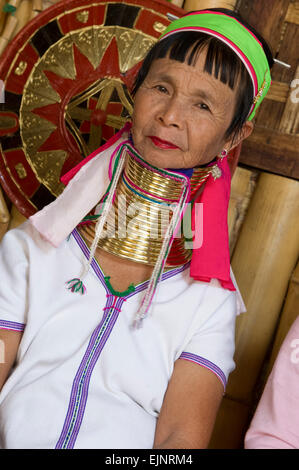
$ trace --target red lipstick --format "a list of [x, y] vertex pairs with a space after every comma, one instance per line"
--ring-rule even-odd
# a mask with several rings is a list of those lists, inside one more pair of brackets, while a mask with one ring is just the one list
[[178, 149], [179, 147], [170, 142], [163, 140], [155, 136], [149, 136], [149, 137], [156, 146], [162, 149]]

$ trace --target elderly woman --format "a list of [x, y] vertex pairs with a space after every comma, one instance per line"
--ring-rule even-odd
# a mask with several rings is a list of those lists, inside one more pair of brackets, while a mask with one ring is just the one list
[[[145, 60], [135, 83], [133, 119], [112, 139], [64, 177], [65, 189], [62, 195], [19, 228], [6, 233], [1, 246], [1, 337], [5, 345], [5, 363], [1, 364], [0, 437], [1, 447], [9, 448], [207, 448], [228, 375], [233, 369], [235, 316], [242, 310], [241, 299], [230, 268], [227, 226], [227, 210], [230, 186], [230, 173], [226, 158], [227, 153], [251, 133], [253, 116], [270, 85], [271, 55], [265, 42], [232, 12], [220, 9], [190, 13], [171, 23]], [[192, 232], [180, 229], [190, 220]]]

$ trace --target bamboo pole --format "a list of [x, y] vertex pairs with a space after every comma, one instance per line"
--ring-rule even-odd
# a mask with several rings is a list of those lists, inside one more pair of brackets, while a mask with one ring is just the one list
[[243, 448], [244, 424], [248, 422], [249, 407], [243, 404], [224, 396], [218, 413], [208, 449], [238, 449]]
[[169, 0], [169, 3], [171, 3], [179, 7], [183, 7], [184, 0]]
[[231, 190], [228, 212], [228, 224], [229, 234], [230, 254], [232, 255], [244, 220], [256, 185], [259, 172], [238, 167], [237, 167], [232, 179]]
[[13, 205], [11, 210], [10, 217], [10, 221], [9, 223], [8, 230], [10, 230], [17, 227], [21, 224], [27, 220], [18, 210], [15, 205]]
[[42, 11], [43, 9], [43, 1], [41, 0], [32, 0], [33, 4], [33, 10], [38, 11]]
[[31, 19], [38, 15], [39, 13], [43, 11], [44, 7], [43, 6], [43, 1], [41, 0], [32, 0], [32, 6]]
[[20, 3], [20, 0], [9, 0], [9, 1], [5, 6], [12, 9], [12, 12], [8, 14], [6, 19], [2, 33], [0, 39], [0, 55], [1, 55], [9, 42], [12, 38], [17, 27], [18, 23], [18, 18], [13, 14], [14, 12], [18, 7]]
[[[0, 56], [8, 44], [19, 31], [33, 18], [39, 14], [39, 13], [62, 0], [8, 0], [0, 0]], [[11, 12], [3, 10], [4, 6], [7, 9], [11, 8]], [[181, 0], [174, 0], [174, 2], [178, 2]]]
[[28, 23], [31, 18], [32, 8], [32, 0], [22, 0], [16, 10], [15, 15], [18, 21], [17, 25], [10, 39], [13, 39], [20, 30]]
[[183, 7], [186, 11], [203, 10], [203, 9], [214, 8], [225, 8], [233, 10], [236, 8], [237, 0], [185, 0]]
[[2, 54], [9, 42], [13, 35], [13, 33], [16, 27], [18, 22], [17, 18], [10, 15], [6, 21], [3, 30], [2, 34], [0, 38], [0, 55]]
[[[225, 395], [218, 413], [209, 449], [236, 449], [243, 448], [243, 439], [250, 420], [256, 383], [269, 346], [272, 344], [273, 336], [291, 273], [298, 257], [299, 223], [298, 225], [299, 182], [278, 176], [262, 173], [259, 179], [250, 203], [249, 208], [238, 239], [232, 261], [232, 266], [247, 308], [247, 313], [241, 315], [237, 321], [235, 362], [237, 368], [230, 376]], [[298, 265], [293, 275], [283, 313], [282, 319], [273, 351], [274, 356], [279, 344], [292, 319], [298, 313], [299, 283], [299, 270]], [[283, 328], [283, 335], [279, 333]]]
[[6, 19], [6, 14], [3, 8], [6, 2], [6, 0], [0, 0], [0, 36], [1, 36], [4, 26]]
[[230, 377], [227, 389], [227, 395], [245, 403], [251, 403], [254, 387], [268, 348], [271, 342], [283, 303], [290, 277], [298, 258], [299, 250], [298, 244], [299, 236], [299, 182], [283, 177], [266, 173], [262, 173], [255, 191], [232, 258], [232, 267], [247, 309], [247, 313], [241, 315], [237, 320], [235, 361], [237, 367]]
[[61, 1], [64, 1], [62, 0], [42, 0], [43, 5], [43, 9], [44, 11], [47, 7], [48, 8], [53, 5]]

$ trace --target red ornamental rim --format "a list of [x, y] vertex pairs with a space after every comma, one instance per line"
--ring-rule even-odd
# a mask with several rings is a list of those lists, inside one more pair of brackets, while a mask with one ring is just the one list
[[28, 22], [19, 32], [7, 46], [0, 58], [0, 78], [2, 74], [7, 60], [13, 60], [14, 55], [24, 43], [24, 39], [31, 35], [36, 29], [35, 26], [37, 22], [41, 26], [46, 25], [53, 17], [65, 12], [70, 8], [74, 8], [92, 5], [109, 3], [122, 4], [140, 5], [148, 8], [148, 4], [152, 4], [154, 9], [154, 5], [158, 5], [166, 12], [155, 10], [158, 13], [165, 14], [169, 12], [177, 16], [181, 16], [186, 13], [186, 11], [169, 2], [162, 0], [109, 0], [109, 2], [102, 0], [94, 0], [88, 4], [87, 4], [86, 0], [65, 0], [53, 5]]
[[[12, 72], [17, 63], [16, 56], [19, 56], [19, 52], [38, 31], [60, 15], [79, 7], [85, 8], [96, 7], [100, 5], [110, 5], [117, 4], [130, 6], [145, 9], [146, 14], [158, 17], [162, 24], [166, 26], [169, 22], [166, 17], [167, 12], [179, 17], [183, 15], [185, 11], [178, 7], [162, 0], [112, 0], [108, 2], [97, 0], [89, 2], [82, 0], [66, 0], [50, 7], [33, 19], [23, 28], [6, 48], [0, 59], [0, 77], [5, 82]], [[8, 170], [5, 162], [6, 158], [5, 153], [1, 146], [0, 169], [0, 183], [9, 198], [12, 202], [25, 217], [28, 217], [43, 207], [36, 207], [32, 201], [33, 196], [37, 190], [30, 196], [31, 189], [26, 182], [17, 178], [17, 173], [13, 173], [10, 167]], [[133, 30], [143, 32], [154, 38], [158, 38], [161, 34], [153, 29], [153, 20], [150, 26], [144, 22], [137, 20]], [[0, 107], [0, 114], [6, 113], [7, 114], [11, 113], [11, 118], [16, 120], [15, 126], [10, 127], [10, 132], [15, 131], [16, 126], [18, 126], [19, 111], [20, 107], [12, 111], [4, 106], [2, 113]], [[25, 160], [23, 162], [27, 172], [34, 183], [36, 188], [42, 186], [41, 182], [36, 178], [23, 152]], [[64, 105], [61, 107], [60, 114], [61, 116], [68, 101], [74, 94], [75, 86], [63, 100]], [[18, 147], [14, 153], [8, 155], [16, 159], [21, 158], [21, 148]], [[93, 125], [105, 117], [95, 113]], [[39, 56], [36, 52], [37, 58], [33, 58], [30, 71], [34, 67], [34, 63], [38, 60]], [[60, 133], [65, 127], [65, 123], [61, 117], [60, 128]], [[94, 82], [90, 76], [85, 82], [86, 84]], [[69, 29], [69, 31], [62, 31], [63, 35], [76, 30]], [[28, 81], [28, 76], [24, 73], [25, 80]], [[22, 92], [26, 84], [26, 81], [22, 87], [21, 83]], [[82, 82], [78, 85], [78, 89], [82, 87]], [[125, 84], [124, 76], [123, 75], [122, 79]], [[15, 78], [17, 83], [18, 77]], [[161, 16], [165, 15], [165, 19]], [[71, 139], [69, 144], [72, 144]]]

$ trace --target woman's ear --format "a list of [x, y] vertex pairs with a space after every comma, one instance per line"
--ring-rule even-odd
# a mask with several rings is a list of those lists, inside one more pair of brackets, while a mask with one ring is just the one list
[[254, 126], [252, 122], [252, 121], [247, 120], [243, 125], [243, 126], [236, 136], [233, 137], [229, 139], [226, 143], [224, 147], [228, 151], [232, 150], [234, 148], [239, 145], [242, 141], [249, 137], [253, 130]]

